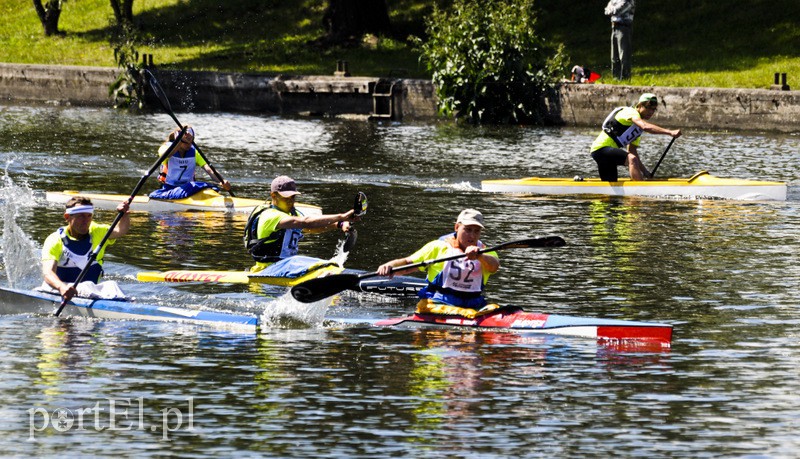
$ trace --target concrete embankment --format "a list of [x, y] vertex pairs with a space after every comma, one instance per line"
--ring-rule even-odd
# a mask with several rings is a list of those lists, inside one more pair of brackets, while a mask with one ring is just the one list
[[[435, 91], [431, 82], [426, 80], [331, 76], [277, 76], [238, 73], [152, 70], [176, 110], [225, 111], [289, 115], [336, 116], [348, 115], [399, 120], [431, 120], [437, 116]], [[641, 87], [595, 84], [562, 84], [548, 99], [550, 118], [555, 124], [597, 127], [615, 106], [629, 105], [643, 92], [656, 92], [661, 102], [655, 122], [669, 128], [724, 130], [753, 130], [783, 132], [800, 132], [800, 92], [750, 89]], [[42, 103], [97, 106], [111, 106], [108, 89], [118, 75], [118, 70], [113, 68], [0, 64], [0, 100], [15, 103]], [[157, 108], [158, 102], [151, 97], [147, 101]]]

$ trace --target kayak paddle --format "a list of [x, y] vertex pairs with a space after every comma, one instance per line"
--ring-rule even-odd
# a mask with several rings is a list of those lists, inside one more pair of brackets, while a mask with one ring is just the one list
[[[177, 118], [171, 108], [171, 105], [166, 95], [156, 79], [150, 71], [146, 69], [143, 69], [145, 76], [149, 83], [151, 88], [159, 100], [166, 113], [174, 120], [181, 129], [184, 127]], [[224, 180], [223, 178], [203, 153], [199, 146], [193, 140], [192, 144], [200, 156], [208, 165], [221, 184]], [[233, 197], [235, 197], [234, 192], [228, 189], [228, 193]]]
[[[292, 287], [291, 294], [297, 300], [304, 303], [315, 302], [348, 289], [354, 289], [363, 279], [380, 276], [377, 272], [361, 274], [340, 274], [321, 277], [309, 280]], [[504, 243], [488, 248], [480, 250], [476, 253], [483, 253], [512, 248], [527, 248], [560, 247], [567, 243], [559, 236], [542, 237], [523, 239]], [[393, 268], [391, 272], [402, 271], [412, 268], [421, 267], [465, 257], [468, 255], [463, 253], [446, 257], [401, 266]]]
[[656, 164], [651, 173], [651, 178], [655, 178], [655, 173], [664, 158], [672, 145], [676, 139], [676, 137], [673, 137], [663, 153], [659, 160]]
[[[368, 205], [365, 193], [359, 191], [355, 197], [353, 209], [354, 209], [354, 216], [360, 217], [366, 214]], [[349, 254], [356, 242], [358, 234], [355, 228], [351, 226], [349, 230], [345, 232], [345, 241], [343, 245], [342, 251]]]
[[[186, 129], [182, 127], [178, 136], [172, 143], [165, 153], [161, 155], [153, 165], [141, 178], [131, 194], [127, 201], [129, 205], [133, 200], [149, 177], [172, 153], [184, 136]], [[85, 266], [74, 282], [73, 286], [80, 284], [86, 276], [90, 267], [95, 260], [100, 251], [106, 243], [114, 229], [124, 215], [124, 211], [119, 211], [101, 241], [90, 254], [87, 262]], [[63, 299], [59, 307], [54, 316], [58, 317], [67, 303], [67, 299]]]

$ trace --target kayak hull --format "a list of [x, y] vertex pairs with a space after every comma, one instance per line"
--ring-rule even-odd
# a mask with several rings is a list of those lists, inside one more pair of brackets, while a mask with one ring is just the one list
[[670, 346], [672, 335], [672, 326], [663, 324], [613, 319], [601, 319], [526, 312], [514, 307], [505, 307], [483, 316], [472, 319], [454, 315], [419, 314], [376, 322], [375, 326], [397, 326], [402, 324], [420, 326], [473, 328], [480, 329], [505, 329], [513, 331], [592, 338], [601, 341], [632, 341], [655, 342]]
[[[184, 322], [207, 325], [225, 326], [255, 330], [259, 322], [258, 317], [228, 313], [205, 311], [137, 303], [132, 301], [73, 298], [64, 308], [60, 316], [65, 317], [85, 317], [122, 320], [144, 320], [153, 321]], [[35, 291], [0, 287], [0, 314], [54, 314], [62, 301], [59, 295]]]
[[494, 180], [485, 180], [481, 182], [481, 191], [488, 192], [555, 195], [601, 195], [624, 196], [665, 197], [679, 197], [693, 199], [702, 197], [741, 200], [767, 200], [786, 201], [787, 185], [783, 182], [761, 181], [721, 178], [713, 176], [704, 170], [689, 178], [672, 178], [637, 181], [622, 179], [616, 182], [601, 181], [597, 178], [578, 179], [562, 178], [546, 178], [532, 177], [520, 179]]
[[[130, 207], [131, 211], [154, 212], [201, 211], [238, 213], [250, 213], [257, 206], [264, 204], [264, 200], [225, 196], [212, 189], [205, 189], [185, 199], [171, 200], [152, 199], [147, 196], [135, 196]], [[46, 192], [46, 201], [57, 203], [65, 203], [74, 196], [83, 196], [91, 199], [94, 206], [100, 209], [114, 210], [123, 201], [130, 197], [125, 195], [89, 193], [67, 190], [62, 192]], [[297, 208], [306, 215], [317, 214], [322, 214], [321, 208], [316, 206], [298, 203]]]
[[[282, 260], [258, 272], [237, 271], [174, 270], [158, 272], [154, 271], [142, 272], [137, 273], [137, 280], [144, 282], [189, 282], [214, 283], [264, 284], [288, 287], [296, 285], [315, 278], [337, 274], [352, 274], [359, 275], [367, 273], [361, 270], [345, 269], [327, 260], [299, 255]], [[400, 295], [415, 294], [427, 285], [427, 280], [410, 276], [396, 276], [392, 278], [368, 278], [362, 280], [350, 289], [358, 292], [377, 293], [387, 295]]]

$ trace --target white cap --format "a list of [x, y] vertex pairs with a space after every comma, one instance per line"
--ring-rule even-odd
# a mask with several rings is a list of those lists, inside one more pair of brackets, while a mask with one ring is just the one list
[[483, 215], [478, 210], [474, 209], [464, 209], [459, 215], [456, 223], [460, 223], [464, 225], [476, 225], [485, 228], [483, 223], [484, 221]]

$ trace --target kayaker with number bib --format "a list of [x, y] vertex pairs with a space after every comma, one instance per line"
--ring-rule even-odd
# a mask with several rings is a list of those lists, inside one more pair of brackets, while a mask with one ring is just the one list
[[632, 180], [641, 181], [651, 177], [650, 173], [643, 164], [637, 152], [642, 132], [667, 135], [676, 138], [681, 136], [681, 129], [671, 130], [660, 127], [647, 121], [653, 117], [658, 107], [658, 99], [656, 95], [651, 93], [644, 93], [634, 107], [617, 107], [608, 116], [603, 123], [601, 132], [593, 143], [590, 150], [592, 158], [596, 161], [601, 180], [614, 182], [618, 181], [617, 166], [627, 166]]
[[55, 289], [66, 302], [76, 295], [89, 298], [126, 298], [115, 281], [100, 282], [103, 272], [102, 266], [105, 248], [114, 243], [116, 239], [126, 234], [130, 228], [129, 205], [126, 200], [118, 205], [117, 212], [125, 212], [111, 233], [105, 245], [98, 253], [83, 281], [77, 287], [72, 285], [86, 266], [91, 253], [103, 239], [111, 225], [99, 224], [93, 221], [93, 204], [88, 198], [77, 196], [67, 201], [64, 216], [67, 224], [48, 236], [43, 245], [41, 258], [44, 283], [42, 290]]
[[[417, 313], [450, 314], [459, 315], [471, 318], [487, 313], [500, 307], [496, 304], [488, 305], [482, 293], [490, 276], [498, 271], [500, 264], [497, 252], [476, 253], [486, 247], [479, 239], [484, 228], [484, 217], [477, 209], [465, 209], [459, 215], [455, 224], [455, 232], [428, 243], [410, 256], [393, 260], [381, 265], [377, 271], [378, 275], [391, 277], [413, 272], [417, 269], [426, 271], [428, 284], [419, 294], [421, 298], [417, 306]], [[466, 253], [466, 257], [406, 270], [392, 271], [396, 267], [449, 256]]]
[[303, 237], [303, 230], [318, 233], [338, 229], [346, 233], [350, 228], [350, 222], [357, 219], [354, 208], [344, 213], [307, 216], [295, 208], [295, 197], [300, 194], [297, 190], [296, 182], [288, 176], [279, 176], [272, 181], [270, 194], [271, 202], [258, 207], [250, 214], [245, 230], [244, 245], [257, 264], [251, 268], [251, 272], [258, 272], [274, 263], [298, 255], [298, 243]]
[[[209, 183], [195, 180], [195, 172], [197, 167], [201, 167], [213, 179], [217, 179], [211, 167], [199, 153], [193, 143], [196, 134], [192, 127], [187, 126], [186, 132], [174, 151], [161, 167], [158, 179], [162, 187], [150, 193], [149, 197], [155, 199], [183, 199], [189, 197], [206, 188], [212, 188], [218, 191], [218, 187]], [[168, 139], [159, 149], [159, 155], [163, 155], [178, 136], [180, 129], [175, 129], [169, 134]], [[230, 182], [223, 179], [219, 185], [225, 190], [231, 190]]]

